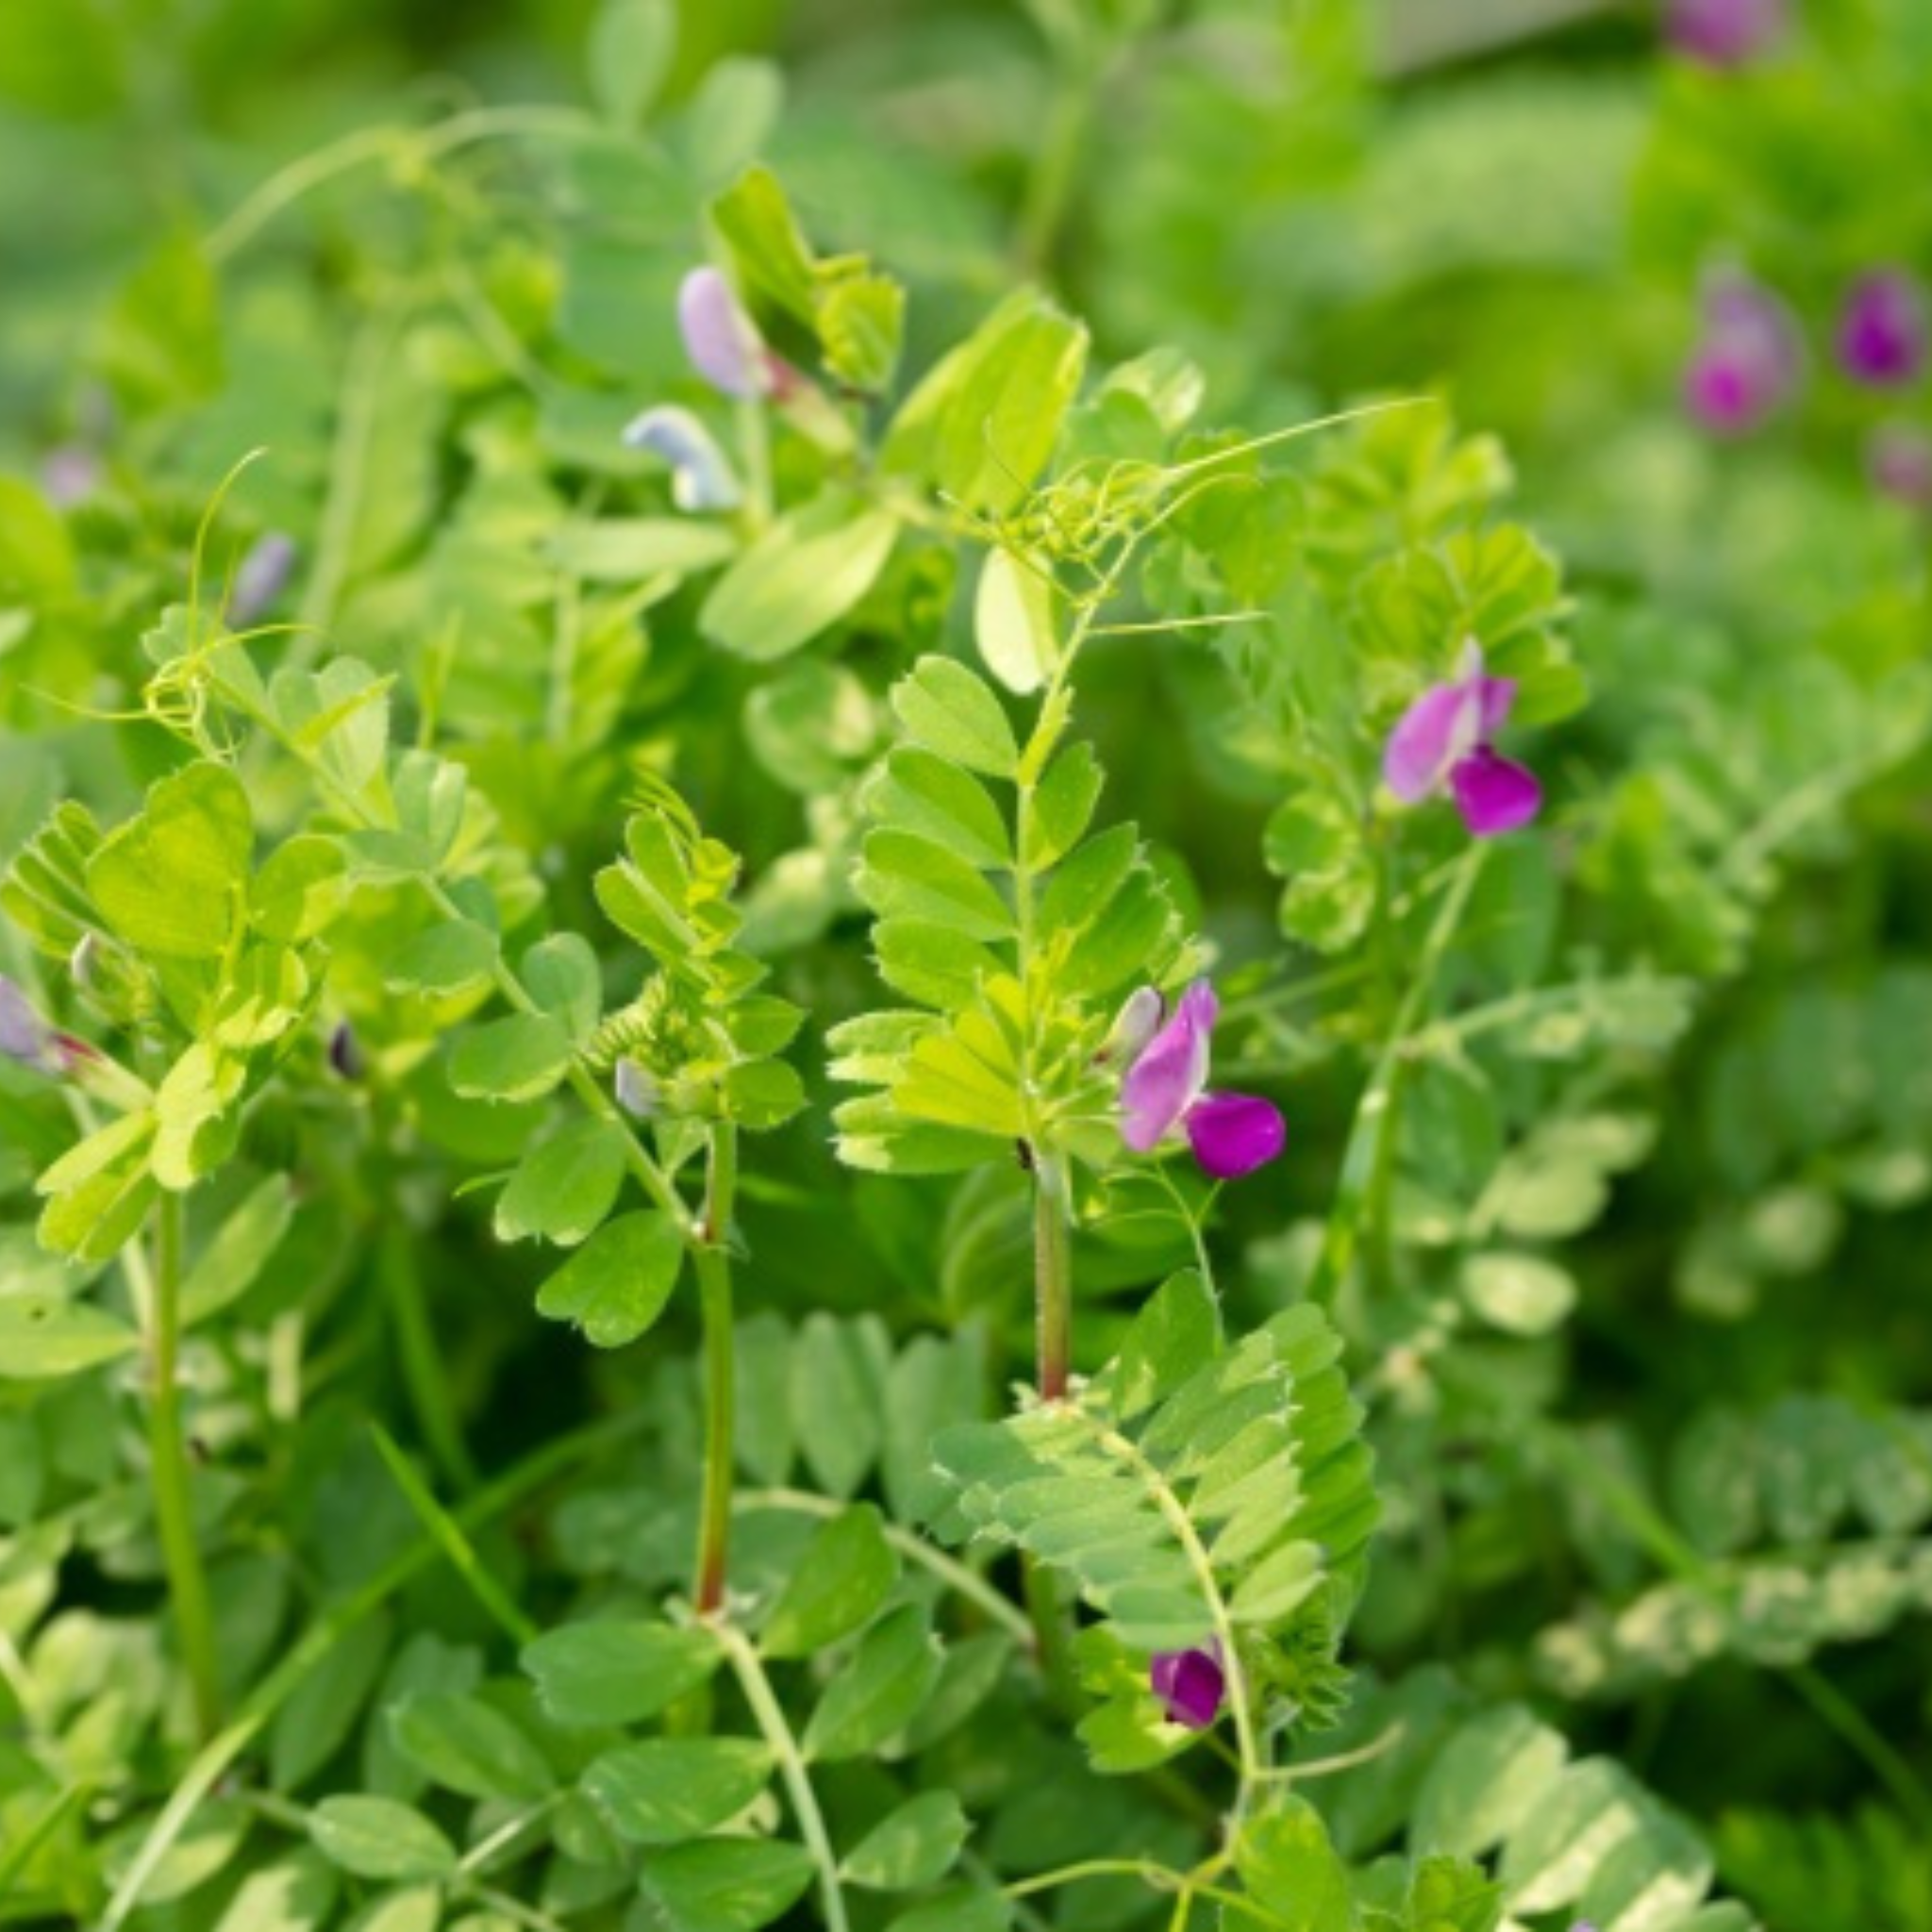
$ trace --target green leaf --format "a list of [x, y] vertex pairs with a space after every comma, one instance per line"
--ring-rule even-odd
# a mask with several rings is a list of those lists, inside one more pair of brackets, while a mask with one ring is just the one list
[[677, 41], [677, 15], [670, 0], [603, 0], [590, 30], [587, 68], [591, 93], [603, 116], [623, 133], [640, 128], [671, 67]]
[[160, 958], [215, 959], [225, 951], [244, 900], [253, 840], [252, 813], [242, 783], [226, 767], [203, 760], [150, 787], [142, 813], [109, 835], [88, 862], [87, 880], [93, 900], [117, 933], [139, 950]]
[[409, 1807], [386, 1798], [363, 1795], [341, 1795], [325, 1799], [309, 1814], [309, 1831], [314, 1843], [332, 1863], [357, 1876], [375, 1880], [436, 1881], [447, 1876], [456, 1868], [456, 1854], [447, 1838], [432, 1822]]
[[854, 1492], [875, 1458], [881, 1442], [885, 1386], [890, 1361], [890, 1344], [876, 1321], [843, 1322], [816, 1311], [801, 1326], [792, 1353], [791, 1392], [799, 1447], [820, 1489], [841, 1500]]
[[593, 1621], [564, 1625], [535, 1640], [522, 1652], [522, 1667], [534, 1680], [545, 1713], [558, 1724], [596, 1728], [636, 1723], [653, 1716], [704, 1682], [716, 1669], [723, 1654], [712, 1635], [701, 1629], [634, 1621]]
[[741, 549], [740, 539], [729, 526], [682, 517], [613, 519], [562, 525], [550, 536], [546, 548], [557, 568], [588, 583], [641, 585], [659, 576], [676, 579], [704, 573], [736, 557]]
[[537, 1297], [537, 1310], [547, 1318], [573, 1322], [594, 1347], [620, 1348], [644, 1333], [659, 1317], [676, 1282], [684, 1249], [683, 1231], [666, 1215], [655, 1209], [626, 1214], [605, 1224], [544, 1283]]
[[1543, 1335], [1559, 1326], [1574, 1310], [1577, 1298], [1574, 1279], [1567, 1271], [1545, 1259], [1526, 1254], [1494, 1252], [1472, 1256], [1464, 1264], [1461, 1279], [1463, 1294], [1472, 1309], [1491, 1325], [1505, 1332], [1524, 1336]]
[[1143, 1306], [1122, 1342], [1112, 1376], [1112, 1401], [1123, 1419], [1131, 1419], [1158, 1403], [1208, 1363], [1220, 1347], [1221, 1324], [1219, 1303], [1197, 1271], [1190, 1269], [1171, 1276]]
[[1334, 1932], [1352, 1924], [1351, 1890], [1347, 1869], [1331, 1845], [1320, 1816], [1307, 1802], [1289, 1793], [1247, 1823], [1236, 1843], [1236, 1864], [1245, 1889], [1287, 1932]]
[[997, 1892], [959, 1887], [892, 1920], [887, 1932], [1008, 1932], [1013, 1922], [1011, 1906]]
[[989, 551], [982, 568], [974, 607], [974, 639], [981, 657], [995, 677], [1008, 690], [1023, 695], [1039, 691], [1052, 675], [1058, 659], [1056, 590], [1047, 565], [1041, 558], [1024, 559], [1003, 547]]
[[1357, 819], [1343, 801], [1326, 792], [1306, 790], [1291, 795], [1270, 818], [1264, 837], [1264, 857], [1269, 869], [1287, 881], [1278, 907], [1279, 924], [1284, 934], [1328, 955], [1343, 951], [1359, 940], [1374, 913], [1377, 891], [1375, 866]]
[[572, 1123], [554, 1135], [528, 1147], [496, 1206], [492, 1224], [497, 1240], [509, 1242], [534, 1237], [569, 1248], [582, 1241], [602, 1224], [616, 1199], [625, 1174], [627, 1136], [613, 1123], [590, 1118]]
[[1476, 1857], [1493, 1849], [1547, 1803], [1569, 1753], [1561, 1737], [1518, 1706], [1505, 1706], [1480, 1714], [1457, 1732], [1433, 1761], [1415, 1800], [1410, 1842], [1424, 1850]]
[[671, 1845], [689, 1840], [738, 1815], [758, 1796], [769, 1776], [773, 1760], [766, 1745], [742, 1739], [659, 1739], [618, 1748], [595, 1758], [582, 1777], [583, 1789], [611, 1827], [626, 1840], [649, 1845]]
[[391, 992], [416, 993], [438, 998], [458, 996], [489, 985], [499, 955], [496, 934], [471, 920], [458, 919], [427, 927], [407, 939], [386, 964], [385, 986]]
[[1010, 722], [992, 689], [963, 665], [951, 658], [929, 655], [919, 659], [911, 674], [893, 688], [890, 701], [911, 740], [941, 758], [987, 775], [1010, 779], [1018, 773], [1019, 751]]
[[849, 1854], [841, 1870], [851, 1883], [873, 1890], [917, 1890], [936, 1882], [949, 1871], [971, 1832], [970, 1823], [957, 1797], [950, 1791], [930, 1791], [914, 1798], [882, 1820]]
[[757, 1932], [787, 1912], [808, 1890], [815, 1869], [811, 1856], [800, 1845], [752, 1838], [720, 1838], [673, 1846], [645, 1860], [641, 1874], [642, 1900], [641, 1932]]
[[477, 1698], [449, 1692], [414, 1695], [390, 1711], [391, 1737], [399, 1752], [435, 1783], [467, 1797], [532, 1803], [548, 1796], [555, 1784], [549, 1764], [531, 1739], [506, 1715]]
[[246, 1061], [199, 1041], [182, 1052], [155, 1093], [154, 1109], [157, 1130], [149, 1161], [156, 1180], [165, 1189], [183, 1192], [214, 1170], [232, 1153], [240, 1129], [239, 1101], [246, 1079]]
[[292, 1215], [291, 1187], [287, 1175], [274, 1174], [257, 1186], [240, 1206], [227, 1214], [180, 1285], [180, 1319], [185, 1326], [199, 1323], [236, 1301], [252, 1287], [284, 1238]]
[[141, 1336], [131, 1325], [90, 1304], [70, 1302], [54, 1293], [29, 1292], [0, 1295], [0, 1379], [37, 1380], [64, 1377], [130, 1355], [141, 1347]]
[[810, 1656], [862, 1625], [877, 1610], [898, 1577], [899, 1560], [884, 1536], [877, 1511], [870, 1505], [857, 1505], [820, 1525], [805, 1547], [759, 1637], [762, 1653], [775, 1659]]
[[1117, 902], [1139, 859], [1141, 848], [1137, 826], [1119, 823], [1087, 842], [1052, 873], [1040, 905], [1038, 920], [1042, 944], [1058, 935], [1076, 936], [1090, 928]]
[[341, 1884], [335, 1867], [307, 1848], [258, 1868], [244, 1877], [214, 1927], [214, 1932], [318, 1932], [330, 1924]]
[[983, 945], [963, 937], [952, 927], [929, 920], [893, 917], [882, 920], [874, 927], [873, 939], [880, 975], [890, 987], [910, 998], [944, 1010], [958, 1008], [974, 999], [983, 985], [1003, 972], [1000, 960]]
[[270, 1777], [275, 1790], [291, 1792], [332, 1759], [356, 1728], [364, 1705], [390, 1653], [392, 1627], [388, 1616], [378, 1613], [347, 1628], [278, 1709], [268, 1733]]
[[941, 1667], [941, 1653], [920, 1607], [908, 1604], [884, 1617], [867, 1632], [849, 1659], [828, 1684], [807, 1726], [803, 1743], [807, 1757], [823, 1761], [849, 1758], [874, 1751], [909, 1724], [935, 1686]]
[[875, 395], [889, 388], [896, 372], [903, 341], [906, 295], [903, 287], [888, 276], [870, 273], [841, 275], [820, 289], [816, 324], [827, 369], [840, 381], [863, 394]]
[[337, 841], [308, 833], [289, 839], [270, 856], [253, 880], [249, 891], [250, 918], [263, 937], [288, 944], [301, 943], [321, 934], [333, 921], [346, 897], [346, 861]]
[[88, 1261], [107, 1261], [139, 1231], [156, 1189], [148, 1160], [158, 1124], [152, 1111], [127, 1115], [94, 1132], [52, 1164], [35, 1181], [36, 1191], [49, 1198], [36, 1231], [42, 1245], [54, 1252]]
[[979, 868], [1010, 868], [1013, 850], [1004, 819], [985, 788], [965, 771], [928, 751], [908, 747], [895, 750], [866, 788], [863, 803], [872, 818], [939, 843]]
[[844, 616], [873, 586], [891, 551], [900, 526], [891, 512], [867, 508], [851, 492], [836, 486], [769, 526], [720, 578], [699, 610], [699, 627], [712, 641], [753, 660], [767, 661], [795, 650]]
[[470, 1029], [459, 1038], [449, 1058], [449, 1083], [460, 1097], [500, 1102], [528, 1101], [548, 1094], [567, 1074], [574, 1055], [570, 1037], [551, 1017], [517, 1014]]
[[1105, 782], [1091, 746], [1083, 741], [1067, 746], [1056, 756], [1035, 791], [1023, 858], [1029, 868], [1039, 872], [1056, 863], [1083, 838]]
[[1050, 458], [1085, 368], [1087, 331], [1037, 293], [1021, 291], [1003, 302], [968, 339], [941, 359], [907, 400], [890, 429], [880, 461], [890, 473], [914, 475], [971, 511], [1005, 513], [1019, 504]]
[[880, 917], [908, 918], [939, 923], [978, 941], [1004, 941], [1016, 933], [1015, 913], [978, 869], [929, 840], [891, 826], [871, 832], [862, 848], [862, 864], [854, 876], [855, 887]]

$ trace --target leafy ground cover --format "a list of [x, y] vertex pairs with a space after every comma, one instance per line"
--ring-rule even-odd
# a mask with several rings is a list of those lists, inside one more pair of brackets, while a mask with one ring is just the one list
[[14, 0], [0, 25], [0, 1923], [191, 1932], [705, 1932], [1273, 1927], [1278, 1932], [1921, 1932], [1931, 1907], [1932, 1335], [1922, 1316], [1932, 1142], [1927, 791], [1931, 16], [1907, 0], [1674, 0], [1670, 8], [1080, 0], [1008, 5], [104, 6]]

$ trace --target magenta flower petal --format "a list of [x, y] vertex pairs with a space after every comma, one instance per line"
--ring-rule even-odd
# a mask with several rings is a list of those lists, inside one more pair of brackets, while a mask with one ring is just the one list
[[1778, 294], [1747, 275], [1726, 271], [1708, 280], [1702, 298], [1703, 332], [1685, 376], [1684, 395], [1687, 411], [1704, 427], [1720, 435], [1740, 434], [1756, 427], [1793, 394], [1804, 370], [1801, 341], [1795, 319]]
[[692, 270], [682, 282], [678, 303], [679, 321], [687, 354], [697, 372], [722, 393], [740, 398], [762, 397], [772, 388], [768, 358], [756, 328], [723, 275], [712, 267]]
[[1479, 838], [1513, 831], [1534, 819], [1541, 808], [1542, 795], [1540, 783], [1527, 769], [1504, 758], [1483, 745], [1457, 764], [1451, 774], [1451, 790], [1457, 808], [1470, 831]]
[[1670, 0], [1665, 30], [1672, 44], [1687, 56], [1712, 67], [1740, 66], [1767, 49], [1784, 32], [1787, 23], [1787, 0]]
[[1207, 1093], [1187, 1111], [1184, 1124], [1192, 1151], [1204, 1171], [1220, 1181], [1239, 1178], [1277, 1158], [1285, 1150], [1286, 1127], [1282, 1113], [1270, 1102], [1260, 1097], [1233, 1093]]
[[1923, 292], [1909, 276], [1895, 271], [1882, 271], [1863, 276], [1849, 292], [1841, 314], [1838, 337], [1839, 356], [1847, 373], [1858, 381], [1877, 388], [1912, 382], [1924, 368], [1927, 353], [1928, 323]]
[[1185, 991], [1172, 1018], [1157, 1032], [1128, 1071], [1122, 1088], [1123, 1139], [1135, 1152], [1149, 1152], [1173, 1130], [1203, 1092], [1208, 1067], [1211, 1033], [1219, 1005], [1208, 981], [1197, 980]]
[[1384, 779], [1391, 792], [1407, 804], [1420, 804], [1441, 787], [1454, 764], [1478, 741], [1485, 704], [1482, 688], [1489, 680], [1478, 678], [1433, 685], [1411, 704], [1391, 733], [1384, 754]]
[[1163, 1704], [1168, 1720], [1198, 1731], [1209, 1727], [1219, 1716], [1225, 1691], [1224, 1671], [1214, 1648], [1196, 1648], [1183, 1651], [1155, 1654], [1150, 1663], [1150, 1683], [1155, 1695]]

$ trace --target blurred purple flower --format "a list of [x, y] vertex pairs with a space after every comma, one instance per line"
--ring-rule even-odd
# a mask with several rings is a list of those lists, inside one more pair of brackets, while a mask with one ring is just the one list
[[1211, 1640], [1207, 1645], [1174, 1652], [1156, 1653], [1150, 1662], [1150, 1682], [1154, 1694], [1162, 1703], [1168, 1720], [1197, 1731], [1209, 1727], [1220, 1715], [1225, 1693], [1225, 1675], [1218, 1642]]
[[1932, 508], [1932, 435], [1911, 424], [1887, 423], [1874, 430], [1867, 446], [1867, 471], [1876, 490], [1907, 506], [1922, 509]]
[[671, 467], [674, 503], [686, 512], [726, 511], [737, 508], [742, 500], [740, 486], [726, 458], [698, 418], [690, 411], [675, 406], [659, 406], [639, 415], [623, 432], [623, 441], [627, 447], [649, 450], [662, 458]]
[[1409, 706], [1390, 735], [1384, 754], [1384, 781], [1397, 797], [1413, 806], [1447, 790], [1472, 835], [1487, 838], [1517, 829], [1534, 819], [1541, 806], [1541, 788], [1532, 773], [1494, 752], [1491, 741], [1508, 717], [1516, 697], [1515, 680], [1488, 676], [1480, 647], [1472, 640], [1465, 647], [1457, 678], [1431, 686]]
[[661, 1097], [661, 1088], [652, 1074], [637, 1061], [627, 1058], [619, 1060], [615, 1069], [613, 1084], [615, 1096], [625, 1111], [638, 1118], [647, 1118], [658, 1111]]
[[721, 393], [739, 398], [762, 398], [781, 391], [786, 386], [780, 373], [785, 367], [768, 349], [725, 277], [716, 268], [701, 267], [685, 275], [678, 298], [679, 322], [687, 353], [695, 370]]
[[1912, 277], [1896, 270], [1880, 270], [1860, 277], [1851, 290], [1841, 309], [1837, 341], [1840, 362], [1852, 378], [1873, 387], [1890, 387], [1913, 382], [1924, 369], [1927, 352], [1928, 322], [1924, 291]]
[[1736, 435], [1754, 429], [1795, 391], [1802, 369], [1801, 339], [1789, 308], [1774, 291], [1747, 276], [1730, 272], [1710, 280], [1703, 296], [1703, 332], [1685, 375], [1684, 392], [1687, 409], [1701, 425], [1720, 435]]
[[228, 598], [227, 622], [239, 630], [256, 624], [271, 610], [286, 590], [293, 573], [298, 555], [294, 540], [283, 532], [270, 531], [259, 537], [243, 557], [236, 572]]
[[1743, 65], [1766, 50], [1785, 33], [1789, 24], [1787, 0], [1668, 0], [1665, 27], [1668, 40], [1680, 53], [1706, 65], [1727, 68]]
[[1138, 1053], [1122, 1084], [1123, 1140], [1133, 1152], [1149, 1152], [1177, 1129], [1184, 1131], [1200, 1167], [1218, 1180], [1240, 1178], [1280, 1155], [1286, 1143], [1285, 1122], [1272, 1103], [1255, 1096], [1206, 1092], [1211, 1033], [1219, 1009], [1212, 985], [1203, 978], [1186, 989], [1174, 1013]]
[[16, 984], [0, 974], [0, 1055], [51, 1078], [64, 1078], [79, 1067], [97, 1058], [95, 1050], [85, 1042], [50, 1025], [35, 1009]]
[[74, 508], [93, 494], [99, 486], [103, 466], [97, 455], [82, 443], [62, 443], [46, 452], [41, 466], [42, 487], [49, 502], [59, 509]]

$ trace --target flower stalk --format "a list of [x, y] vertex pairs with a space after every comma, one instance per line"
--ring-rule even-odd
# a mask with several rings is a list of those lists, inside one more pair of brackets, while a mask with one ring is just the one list
[[1072, 1266], [1070, 1205], [1066, 1171], [1059, 1157], [1037, 1148], [1033, 1155], [1035, 1213], [1034, 1217], [1039, 1395], [1043, 1402], [1059, 1401], [1067, 1392], [1071, 1370], [1072, 1324]]
[[726, 1596], [734, 1455], [735, 1374], [732, 1287], [728, 1249], [737, 1170], [736, 1126], [723, 1122], [709, 1131], [706, 1204], [692, 1252], [699, 1288], [705, 1355], [706, 1392], [704, 1473], [693, 1601], [700, 1616], [712, 1616], [723, 1607]]
[[193, 1528], [186, 1445], [182, 1428], [179, 1385], [180, 1296], [182, 1271], [182, 1201], [176, 1193], [163, 1192], [157, 1214], [154, 1268], [148, 1294], [149, 1348], [152, 1388], [149, 1420], [151, 1479], [156, 1521], [169, 1592], [193, 1699], [199, 1735], [205, 1740], [219, 1731], [222, 1717], [215, 1629], [206, 1575]]

